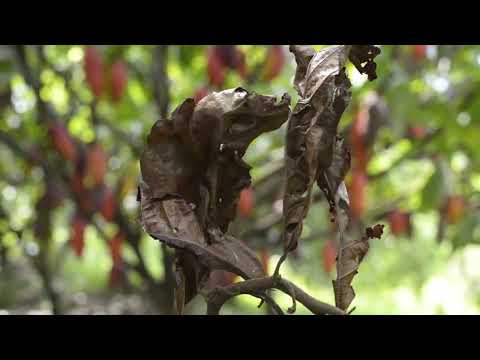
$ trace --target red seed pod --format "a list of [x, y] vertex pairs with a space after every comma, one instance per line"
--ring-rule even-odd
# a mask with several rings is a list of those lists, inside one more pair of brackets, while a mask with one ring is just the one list
[[368, 184], [368, 179], [366, 174], [363, 170], [358, 168], [354, 168], [352, 172], [351, 184], [350, 184], [349, 188], [350, 202], [352, 214], [357, 218], [361, 218], [365, 211], [366, 207], [366, 191]]
[[455, 224], [459, 222], [464, 215], [466, 205], [463, 197], [456, 195], [451, 196], [447, 199], [447, 203], [445, 208], [447, 220], [450, 224]]
[[96, 143], [90, 147], [87, 153], [86, 162], [86, 183], [90, 186], [94, 186], [102, 184], [108, 167], [108, 161], [107, 156], [102, 147], [100, 143]]
[[425, 127], [418, 125], [414, 125], [416, 126], [410, 126], [407, 131], [410, 138], [417, 140], [421, 140], [425, 138], [427, 135], [427, 130]]
[[336, 262], [337, 250], [334, 242], [330, 240], [327, 240], [324, 245], [322, 252], [323, 264], [323, 268], [326, 273], [330, 273], [333, 269], [335, 265]]
[[101, 213], [105, 220], [110, 221], [112, 221], [116, 215], [117, 207], [115, 196], [114, 192], [110, 189], [106, 188], [104, 192], [103, 197], [101, 204]]
[[214, 86], [220, 86], [224, 83], [226, 75], [226, 69], [222, 61], [218, 52], [215, 47], [210, 47], [207, 51], [207, 71], [210, 83]]
[[398, 210], [393, 210], [388, 216], [389, 223], [390, 225], [390, 229], [393, 235], [398, 236], [404, 234], [409, 233], [410, 229], [410, 221], [409, 214], [402, 212]]
[[87, 227], [87, 222], [84, 218], [77, 214], [73, 217], [72, 226], [72, 230], [70, 242], [70, 245], [73, 249], [77, 257], [82, 257], [83, 252], [85, 244], [84, 236], [86, 225]]
[[120, 231], [119, 230], [111, 240], [110, 243], [111, 256], [113, 264], [118, 265], [122, 264], [122, 259], [121, 255], [122, 245], [124, 241], [124, 234]]
[[420, 61], [426, 58], [427, 56], [428, 45], [411, 45], [411, 50], [414, 57], [417, 61]]
[[122, 60], [118, 60], [112, 64], [110, 71], [111, 91], [111, 96], [114, 102], [119, 102], [122, 98], [124, 93], [127, 86], [128, 78], [128, 69], [126, 64]]
[[102, 92], [103, 82], [103, 66], [101, 56], [99, 52], [96, 48], [90, 46], [85, 49], [84, 71], [85, 71], [86, 80], [91, 90], [95, 97], [100, 98]]
[[281, 72], [286, 62], [286, 57], [282, 46], [278, 45], [272, 45], [269, 49], [267, 53], [265, 65], [263, 70], [262, 79], [265, 81], [270, 81], [277, 77]]
[[75, 144], [68, 131], [61, 123], [57, 122], [53, 122], [49, 124], [48, 131], [54, 146], [58, 153], [66, 160], [74, 162], [77, 157], [77, 149]]
[[247, 188], [246, 188], [241, 191], [237, 209], [239, 214], [244, 217], [250, 217], [252, 214], [255, 203], [253, 188], [249, 187]]

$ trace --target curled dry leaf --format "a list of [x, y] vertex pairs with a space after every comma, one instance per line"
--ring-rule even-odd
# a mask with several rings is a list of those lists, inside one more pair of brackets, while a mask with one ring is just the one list
[[[193, 206], [188, 204], [182, 198], [160, 198], [156, 196], [144, 185], [139, 187], [141, 192], [141, 203], [142, 225], [147, 233], [171, 247], [181, 250], [178, 255], [188, 254], [193, 255], [187, 266], [184, 260], [180, 260], [180, 267], [185, 268], [189, 266], [194, 268], [193, 278], [189, 278], [184, 270], [187, 286], [195, 288], [190, 293], [192, 298], [196, 292], [197, 286], [201, 287], [208, 278], [208, 270], [220, 269], [232, 272], [246, 278], [258, 277], [263, 276], [262, 265], [253, 251], [242, 242], [215, 229], [209, 230], [209, 236], [215, 240], [212, 244], [208, 244], [203, 231], [195, 215]], [[190, 296], [185, 295], [186, 303], [190, 300]], [[187, 283], [193, 280], [194, 284]]]
[[237, 205], [241, 191], [251, 184], [250, 166], [244, 162], [242, 158], [251, 142], [262, 134], [279, 128], [288, 119], [290, 98], [286, 93], [277, 104], [277, 98], [270, 96], [264, 96], [238, 88], [210, 94], [200, 101], [196, 107], [190, 123], [190, 129], [191, 139], [196, 153], [205, 169], [205, 185], [209, 198], [206, 205], [208, 209], [210, 221], [218, 225], [223, 232], [227, 231], [229, 223], [236, 217]]
[[[206, 283], [210, 271], [215, 269], [228, 271], [248, 279], [265, 275], [261, 263], [253, 251], [242, 242], [226, 234], [229, 224], [235, 217], [241, 190], [251, 185], [250, 166], [241, 159], [250, 143], [260, 134], [279, 128], [288, 118], [290, 99], [286, 94], [278, 104], [275, 97], [257, 95], [240, 88], [211, 93], [195, 104], [194, 99], [186, 99], [172, 114], [172, 118], [157, 121], [152, 128], [141, 161], [142, 180], [139, 189], [142, 226], [151, 236], [176, 249], [177, 279], [177, 300], [188, 302]], [[182, 312], [183, 306], [177, 302], [177, 310]]]
[[369, 239], [378, 238], [382, 237], [384, 225], [378, 224], [371, 228], [367, 228], [364, 235], [360, 240], [351, 241], [340, 247], [339, 254], [337, 260], [337, 279], [333, 281], [336, 306], [341, 309], [346, 311], [355, 297], [355, 293], [351, 284], [354, 277], [358, 272], [358, 269], [360, 264], [369, 250]]
[[360, 242], [349, 243], [346, 239], [346, 231], [349, 224], [349, 214], [350, 202], [344, 179], [350, 167], [351, 155], [345, 140], [336, 134], [340, 119], [351, 99], [351, 84], [346, 74], [345, 64], [349, 58], [361, 73], [367, 73], [370, 81], [376, 78], [374, 58], [380, 53], [379, 49], [370, 45], [360, 46], [351, 46], [342, 45], [328, 47], [318, 53], [308, 46], [291, 46], [290, 50], [295, 56], [297, 67], [294, 85], [301, 97], [290, 117], [288, 127], [286, 149], [286, 189], [284, 197], [284, 237], [286, 253], [296, 249], [302, 230], [303, 220], [307, 216], [311, 199], [312, 186], [315, 180], [330, 204], [331, 213], [336, 215], [340, 247], [337, 265], [339, 276], [334, 283], [334, 287], [337, 306], [346, 309], [352, 301], [354, 294], [350, 284], [358, 265], [368, 249], [368, 240], [370, 233]]
[[[321, 189], [325, 191], [327, 179], [325, 173], [331, 166], [337, 140], [336, 136], [339, 120], [350, 100], [351, 94], [349, 89], [351, 85], [345, 73], [345, 65], [350, 47], [346, 46], [333, 46], [316, 53], [311, 48], [303, 46], [291, 46], [290, 50], [294, 53], [297, 63], [297, 71], [295, 77], [295, 86], [301, 98], [290, 116], [287, 135], [286, 154], [286, 190], [284, 198], [285, 236], [285, 251], [291, 251], [295, 249], [302, 231], [303, 221], [307, 214], [310, 202], [313, 183], [319, 178], [322, 183]], [[342, 181], [346, 171], [342, 168], [335, 168], [337, 175], [343, 177], [339, 180], [335, 179], [336, 187]], [[336, 189], [332, 188], [330, 193], [335, 194]]]

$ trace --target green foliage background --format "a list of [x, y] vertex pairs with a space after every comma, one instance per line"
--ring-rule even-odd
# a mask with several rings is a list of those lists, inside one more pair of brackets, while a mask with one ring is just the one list
[[[352, 122], [359, 103], [371, 91], [378, 91], [386, 101], [390, 113], [387, 126], [382, 127], [375, 142], [373, 156], [369, 164], [369, 175], [386, 174], [369, 182], [366, 224], [374, 224], [377, 214], [394, 206], [412, 213], [413, 233], [411, 237], [391, 235], [386, 218], [379, 221], [387, 225], [384, 238], [371, 242], [371, 248], [354, 281], [356, 314], [476, 314], [480, 308], [480, 224], [478, 213], [480, 184], [479, 122], [480, 112], [480, 46], [430, 46], [426, 59], [415, 61], [410, 45], [399, 46], [385, 45], [377, 60], [378, 79], [370, 83], [350, 65], [348, 70], [353, 84], [353, 100], [341, 122], [341, 128]], [[96, 108], [103, 122], [96, 126], [91, 121], [92, 94], [86, 84], [83, 66], [84, 46], [50, 45], [42, 47], [48, 63], [39, 66], [35, 46], [27, 47], [29, 64], [40, 74], [42, 100], [51, 103], [73, 137], [87, 143], [97, 138], [111, 155], [106, 183], [114, 185], [120, 176], [127, 174], [134, 185], [139, 172], [138, 159], [120, 133], [126, 134], [141, 147], [150, 128], [159, 116], [153, 89], [155, 84], [151, 73], [154, 46], [99, 46], [105, 59], [123, 58], [129, 69], [128, 87], [121, 103], [115, 104], [107, 98], [100, 99]], [[7, 147], [0, 144], [0, 202], [3, 214], [0, 220], [0, 240], [12, 266], [12, 270], [2, 268], [0, 274], [0, 309], [13, 309], [22, 305], [31, 294], [41, 293], [42, 285], [37, 275], [24, 278], [19, 269], [29, 267], [28, 257], [38, 254], [38, 245], [28, 226], [36, 216], [34, 205], [42, 189], [44, 176], [40, 168], [30, 166]], [[68, 201], [54, 213], [52, 262], [62, 259], [55, 276], [56, 286], [65, 298], [78, 293], [111, 297], [122, 291], [106, 287], [111, 265], [110, 252], [94, 227], [88, 226], [84, 258], [78, 259], [67, 246], [74, 203]], [[26, 149], [46, 144], [46, 130], [37, 120], [36, 101], [33, 91], [20, 72], [15, 54], [10, 47], [2, 46], [0, 50], [0, 92], [10, 88], [12, 92], [9, 103], [0, 109], [0, 129]], [[327, 238], [317, 234], [328, 228], [328, 216], [325, 201], [314, 204], [307, 220], [303, 236], [310, 239], [300, 244], [299, 259], [287, 261], [283, 269], [285, 276], [323, 301], [333, 303], [332, 274], [326, 274], [322, 267], [322, 248]], [[208, 82], [206, 56], [207, 46], [169, 46], [167, 72], [169, 81], [170, 111]], [[256, 140], [247, 153], [247, 162], [253, 165], [254, 184], [282, 160], [285, 128]], [[280, 95], [288, 91], [294, 105], [297, 97], [292, 85], [295, 63], [286, 48], [287, 62], [281, 74], [271, 82], [258, 81], [248, 84], [234, 71], [229, 71], [223, 88], [243, 86], [258, 93]], [[458, 194], [468, 200], [467, 212], [458, 224], [447, 226], [444, 241], [437, 242], [437, 227], [442, 215], [439, 211], [447, 194]], [[140, 246], [148, 266], [155, 278], [161, 280], [164, 275], [160, 244], [144, 235]], [[259, 314], [257, 300], [243, 295], [230, 303], [221, 311], [226, 314]], [[238, 45], [246, 54], [247, 68], [252, 69], [263, 63], [269, 46]], [[236, 230], [244, 231], [272, 211], [272, 201], [257, 202], [253, 219], [238, 219]], [[439, 135], [426, 144], [406, 137], [408, 126], [421, 125], [430, 129], [441, 129]], [[137, 217], [136, 188], [132, 185], [121, 205], [133, 225]], [[144, 295], [142, 280], [133, 272], [128, 276], [134, 286], [131, 292]], [[205, 305], [199, 297], [187, 309], [187, 313], [203, 313]], [[48, 308], [48, 303], [42, 294], [40, 300], [27, 308]], [[282, 250], [270, 248], [272, 269]], [[283, 307], [291, 305], [288, 297], [277, 294]], [[130, 248], [124, 247], [124, 258], [135, 260]], [[114, 234], [115, 224], [105, 224], [105, 233]], [[278, 229], [273, 228], [262, 242], [278, 235]], [[15, 230], [26, 229], [20, 237]], [[298, 314], [308, 313], [300, 306]]]

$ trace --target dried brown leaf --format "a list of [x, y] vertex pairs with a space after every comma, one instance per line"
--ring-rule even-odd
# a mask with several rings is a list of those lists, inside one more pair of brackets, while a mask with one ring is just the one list
[[145, 231], [153, 237], [172, 247], [182, 251], [183, 257], [189, 255], [193, 258], [186, 264], [182, 264], [183, 268], [191, 266], [193, 274], [189, 276], [184, 272], [186, 279], [186, 286], [195, 289], [191, 291], [185, 290], [185, 299], [187, 303], [196, 293], [196, 289], [201, 287], [208, 277], [208, 270], [219, 269], [234, 273], [247, 279], [264, 275], [262, 265], [255, 253], [239, 240], [224, 234], [218, 229], [209, 229], [209, 236], [214, 242], [208, 245], [204, 234], [191, 205], [187, 204], [182, 198], [169, 198], [155, 196], [153, 192], [148, 189], [144, 183], [140, 185], [141, 196], [141, 222]]
[[262, 264], [253, 251], [241, 241], [225, 234], [229, 223], [235, 218], [240, 192], [251, 183], [250, 166], [241, 160], [251, 142], [262, 133], [277, 129], [288, 119], [290, 98], [286, 93], [278, 103], [275, 97], [259, 95], [240, 88], [209, 94], [196, 105], [192, 99], [185, 100], [172, 114], [170, 119], [163, 119], [156, 122], [149, 135], [146, 148], [141, 158], [142, 181], [139, 190], [142, 226], [151, 236], [176, 249], [177, 273], [178, 282], [176, 288], [177, 311], [183, 311], [183, 305], [196, 295], [208, 279], [209, 272], [215, 269], [228, 271], [248, 279], [264, 275]]
[[[349, 89], [351, 85], [345, 73], [345, 65], [350, 47], [341, 45], [327, 48], [317, 53], [311, 52], [314, 50], [303, 46], [291, 46], [290, 50], [294, 53], [297, 63], [297, 73], [295, 79], [295, 86], [301, 98], [292, 113], [289, 120], [286, 144], [286, 189], [284, 199], [284, 207], [285, 227], [284, 232], [285, 250], [290, 251], [295, 249], [302, 231], [303, 221], [307, 214], [310, 202], [312, 186], [316, 179], [331, 166], [336, 144], [336, 136], [339, 120], [350, 100], [351, 94]], [[338, 170], [340, 176], [343, 168]]]
[[201, 100], [195, 109], [190, 126], [192, 141], [199, 157], [205, 160], [205, 179], [208, 204], [201, 204], [202, 208], [208, 208], [209, 223], [219, 227], [222, 231], [227, 232], [229, 223], [236, 217], [236, 209], [240, 193], [245, 188], [249, 186], [251, 181], [250, 168], [242, 159], [248, 147], [254, 139], [264, 133], [277, 129], [288, 120], [290, 97], [286, 93], [278, 103], [275, 97], [251, 93], [241, 87], [210, 94]]
[[358, 269], [360, 264], [369, 250], [369, 239], [374, 238], [378, 238], [382, 237], [384, 225], [377, 224], [372, 228], [367, 228], [364, 235], [361, 239], [348, 242], [340, 248], [337, 263], [337, 279], [333, 281], [336, 306], [346, 311], [355, 297], [355, 293], [351, 285], [354, 276], [358, 273]]
[[332, 158], [332, 162], [329, 168], [325, 171], [323, 171], [318, 174], [317, 183], [320, 188], [324, 193], [330, 205], [330, 210], [335, 214], [335, 196], [340, 185], [343, 181], [350, 168], [351, 160], [351, 155], [346, 143], [345, 139], [338, 135], [335, 139], [334, 149]]

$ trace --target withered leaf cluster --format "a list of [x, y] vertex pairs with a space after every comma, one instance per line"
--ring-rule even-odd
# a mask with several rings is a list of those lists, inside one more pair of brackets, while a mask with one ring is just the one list
[[310, 46], [291, 46], [290, 50], [295, 56], [297, 67], [294, 84], [300, 98], [290, 116], [286, 142], [286, 189], [284, 197], [284, 237], [286, 251], [292, 251], [297, 247], [298, 241], [302, 232], [303, 222], [308, 213], [313, 185], [317, 182], [326, 195], [332, 210], [335, 208], [334, 197], [337, 189], [350, 167], [350, 155], [348, 150], [343, 146], [344, 140], [336, 134], [339, 121], [351, 98], [350, 83], [345, 71], [346, 62], [350, 51], [350, 46], [339, 45], [329, 47], [317, 53]]
[[239, 88], [212, 93], [196, 104], [189, 98], [174, 110], [170, 118], [157, 121], [152, 128], [141, 161], [142, 179], [139, 188], [141, 223], [148, 234], [176, 250], [176, 303], [178, 313], [199, 292], [205, 290], [209, 274], [214, 270], [224, 270], [248, 279], [264, 276], [262, 265], [255, 253], [242, 242], [227, 233], [230, 222], [235, 218], [240, 192], [251, 184], [250, 167], [243, 159], [248, 146], [261, 134], [277, 129], [288, 120], [285, 154], [286, 168], [286, 185], [283, 202], [284, 222], [283, 234], [285, 255], [296, 248], [302, 232], [303, 222], [309, 211], [312, 189], [316, 182], [325, 195], [339, 228], [340, 248], [337, 264], [337, 280], [333, 282], [337, 307], [346, 310], [354, 297], [351, 281], [368, 249], [368, 238], [381, 236], [381, 227], [369, 228], [360, 241], [350, 241], [345, 234], [349, 221], [349, 199], [344, 180], [350, 168], [351, 157], [346, 141], [338, 133], [339, 120], [351, 101], [351, 85], [346, 72], [346, 64], [349, 59], [359, 71], [368, 75], [369, 81], [376, 78], [374, 59], [381, 51], [372, 45], [345, 45], [331, 46], [317, 52], [310, 46], [292, 45], [290, 49], [297, 63], [294, 86], [301, 98], [290, 113], [290, 97], [286, 93], [279, 102], [275, 97], [261, 95]]
[[205, 285], [212, 270], [219, 269], [234, 273], [246, 279], [264, 276], [262, 265], [256, 254], [241, 241], [227, 234], [229, 223], [235, 218], [240, 192], [251, 183], [250, 166], [242, 159], [248, 147], [254, 139], [263, 133], [277, 129], [288, 120], [290, 99], [286, 93], [278, 103], [276, 98], [249, 92], [242, 87], [209, 94], [196, 105], [192, 99], [187, 99], [172, 113], [171, 118], [157, 121], [152, 128], [140, 161], [142, 178], [139, 189], [142, 226], [148, 234], [176, 250], [177, 310], [181, 312], [183, 308]]
[[[340, 45], [328, 47], [318, 52], [308, 46], [290, 46], [290, 51], [294, 54], [297, 64], [294, 85], [300, 98], [289, 118], [285, 152], [286, 166], [286, 190], [284, 196], [284, 238], [285, 254], [296, 249], [302, 232], [303, 222], [309, 211], [312, 189], [315, 182], [323, 192], [330, 206], [331, 213], [335, 216], [339, 230], [340, 252], [337, 261], [338, 275], [334, 287], [337, 306], [345, 311], [353, 299], [354, 294], [350, 284], [361, 260], [368, 249], [366, 240], [361, 242], [361, 246], [356, 242], [349, 242], [345, 235], [349, 222], [349, 197], [343, 180], [350, 168], [351, 156], [345, 139], [337, 133], [340, 119], [351, 100], [351, 84], [346, 73], [346, 63], [348, 58], [361, 73], [366, 73], [370, 81], [376, 78], [376, 64], [372, 61], [381, 51], [372, 45]], [[348, 275], [344, 270], [349, 269]]]

